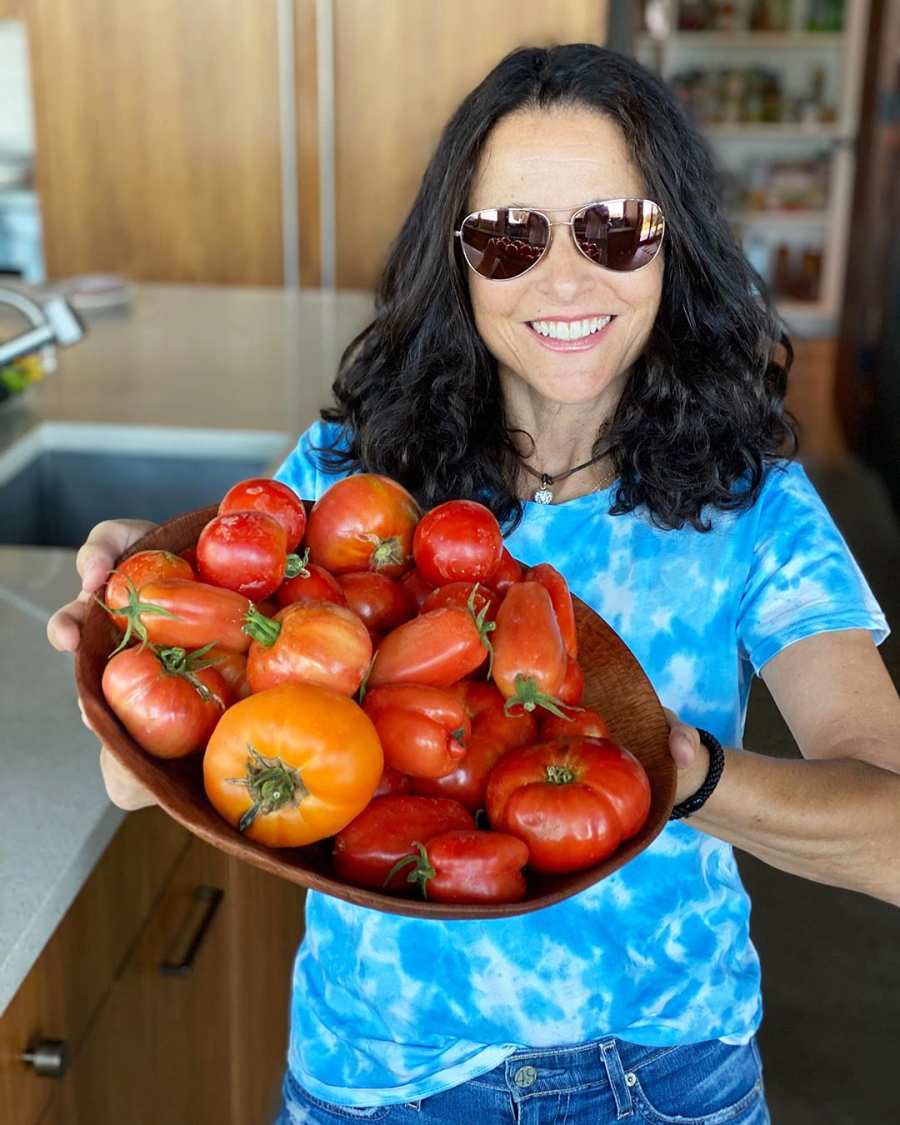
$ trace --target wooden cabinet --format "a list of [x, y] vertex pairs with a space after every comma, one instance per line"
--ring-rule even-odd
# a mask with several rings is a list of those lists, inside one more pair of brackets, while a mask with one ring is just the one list
[[[292, 961], [302, 933], [303, 890], [227, 857], [184, 831], [156, 809], [129, 816], [18, 993], [0, 1024], [0, 1101], [14, 1110], [9, 1125], [159, 1125], [267, 1125], [276, 1111], [286, 1054]], [[72, 1059], [62, 1078], [38, 1077], [18, 1056], [39, 1037], [65, 1041]]]

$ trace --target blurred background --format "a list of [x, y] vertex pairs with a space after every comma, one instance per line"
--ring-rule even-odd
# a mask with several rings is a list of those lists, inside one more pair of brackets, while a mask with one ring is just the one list
[[[152, 809], [127, 817], [108, 803], [96, 769], [96, 742], [79, 724], [67, 662], [49, 664], [43, 623], [73, 593], [74, 551], [95, 521], [117, 514], [157, 519], [216, 500], [234, 479], [273, 469], [326, 401], [341, 351], [370, 317], [374, 282], [444, 124], [461, 97], [515, 46], [590, 41], [630, 53], [664, 77], [708, 137], [718, 161], [724, 204], [747, 256], [774, 292], [797, 352], [787, 402], [802, 424], [801, 456], [896, 629], [900, 564], [900, 3], [875, 0], [207, 0], [0, 0], [0, 636], [16, 644], [19, 665], [0, 681], [0, 708], [23, 769], [41, 761], [68, 797], [51, 803], [37, 772], [0, 790], [7, 849], [0, 859], [0, 1102], [18, 1123], [266, 1122], [282, 1069], [290, 964], [302, 924], [302, 892], [213, 852]], [[761, 1040], [776, 1125], [900, 1122], [900, 1096], [893, 1070], [900, 1027], [898, 913], [880, 902], [795, 879], [739, 854], [754, 904], [753, 933], [763, 959], [766, 1014]], [[227, 889], [215, 926], [200, 910], [190, 981], [150, 974], [155, 950], [190, 914], [197, 881]], [[745, 745], [761, 752], [794, 757], [798, 751], [760, 681], [754, 684]], [[880, 650], [897, 680], [899, 647], [892, 636]], [[248, 964], [247, 941], [268, 954]], [[31, 344], [1, 351], [20, 332]]]

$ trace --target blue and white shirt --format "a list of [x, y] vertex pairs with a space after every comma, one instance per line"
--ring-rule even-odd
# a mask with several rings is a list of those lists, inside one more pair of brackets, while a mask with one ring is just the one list
[[[677, 1045], [718, 1038], [730, 1043], [748, 1042], [761, 1021], [760, 967], [749, 933], [750, 906], [730, 845], [678, 821], [670, 823], [643, 853], [597, 885], [551, 908], [498, 920], [423, 920], [362, 908], [320, 893], [308, 893], [305, 934], [294, 967], [289, 1065], [298, 1081], [318, 1098], [349, 1106], [383, 1105], [424, 1098], [487, 1072], [517, 1048], [574, 1045], [609, 1036], [647, 1045]], [[752, 676], [785, 646], [818, 632], [863, 627], [880, 643], [888, 634], [887, 622], [837, 528], [800, 464], [781, 461], [768, 469], [762, 492], [752, 509], [738, 513], [709, 510], [713, 531], [661, 530], [639, 511], [612, 517], [614, 487], [551, 506], [526, 501], [524, 521], [505, 541], [511, 553], [528, 566], [547, 560], [566, 576], [572, 592], [594, 608], [623, 638], [647, 674], [661, 701], [687, 723], [707, 729], [726, 746], [741, 747]], [[327, 475], [318, 469], [312, 447], [333, 444], [340, 428], [320, 422], [309, 428], [275, 476], [302, 496], [314, 500], [343, 474]]]

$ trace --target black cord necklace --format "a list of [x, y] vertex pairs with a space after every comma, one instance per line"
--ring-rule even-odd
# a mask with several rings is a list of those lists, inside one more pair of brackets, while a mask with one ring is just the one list
[[[553, 502], [552, 486], [564, 480], [575, 473], [592, 465], [603, 459], [608, 454], [604, 452], [588, 461], [554, 477], [545, 473], [539, 472], [523, 462], [520, 462], [523, 469], [540, 481], [540, 487], [533, 493], [533, 501], [542, 504], [549, 504]], [[597, 488], [605, 488], [616, 478], [615, 466], [612, 466], [609, 476], [599, 484]]]

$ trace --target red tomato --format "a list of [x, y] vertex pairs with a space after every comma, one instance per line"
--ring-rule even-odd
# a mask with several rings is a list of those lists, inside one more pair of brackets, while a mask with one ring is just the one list
[[203, 757], [203, 781], [207, 796], [220, 815], [247, 837], [271, 847], [296, 847], [310, 844], [339, 832], [368, 804], [381, 775], [384, 761], [375, 729], [360, 707], [347, 697], [311, 684], [287, 683], [253, 695], [230, 706], [218, 722]]
[[401, 624], [415, 617], [417, 612], [414, 600], [401, 583], [381, 573], [371, 572], [355, 572], [341, 575], [338, 581], [347, 601], [349, 608], [359, 616], [369, 630], [378, 633], [386, 633]]
[[378, 796], [407, 793], [411, 791], [411, 777], [386, 765], [373, 795], [373, 798]]
[[474, 730], [467, 744], [465, 755], [450, 773], [439, 777], [411, 777], [411, 787], [413, 792], [425, 795], [453, 798], [473, 812], [485, 806], [485, 796], [488, 779], [493, 768], [503, 755], [512, 748], [495, 735]]
[[343, 606], [347, 606], [347, 600], [343, 591], [336, 578], [323, 568], [315, 564], [306, 562], [301, 570], [296, 576], [286, 579], [276, 591], [275, 598], [280, 608], [301, 601], [326, 601]]
[[537, 736], [537, 723], [534, 715], [517, 706], [506, 712], [504, 696], [494, 684], [475, 680], [459, 683], [454, 690], [460, 692], [471, 720], [473, 732], [495, 738], [506, 747], [522, 745], [535, 741]]
[[244, 629], [251, 604], [247, 598], [233, 591], [196, 581], [181, 579], [169, 579], [146, 583], [139, 592], [139, 602], [129, 609], [129, 623], [122, 645], [128, 642], [133, 631], [140, 639], [164, 646], [178, 646], [195, 650], [209, 643], [217, 643], [233, 651], [246, 652], [252, 638]]
[[528, 847], [521, 839], [501, 832], [455, 829], [435, 835], [425, 845], [416, 841], [417, 854], [398, 862], [397, 869], [405, 875], [407, 881], [420, 887], [423, 898], [442, 903], [508, 903], [520, 901], [525, 897], [527, 886], [522, 870], [529, 858]]
[[[339, 877], [356, 885], [382, 889], [395, 863], [412, 850], [414, 840], [429, 839], [446, 830], [457, 828], [475, 829], [472, 815], [455, 800], [406, 795], [388, 795], [374, 798], [335, 838], [332, 864]], [[410, 894], [412, 889], [401, 873], [391, 878], [388, 891]]]
[[565, 679], [567, 655], [549, 593], [540, 583], [527, 581], [510, 585], [498, 612], [494, 640], [493, 680], [507, 700], [507, 708], [513, 703], [520, 703], [530, 712], [538, 705], [551, 710], [558, 706], [557, 695]]
[[302, 500], [286, 485], [278, 481], [266, 478], [251, 478], [234, 484], [225, 495], [218, 508], [218, 515], [247, 510], [261, 511], [273, 517], [284, 529], [286, 537], [286, 548], [288, 552], [293, 552], [302, 540], [306, 525], [306, 513]]
[[215, 663], [211, 665], [220, 674], [228, 686], [235, 699], [244, 699], [251, 693], [251, 689], [246, 676], [246, 669], [247, 661], [246, 654], [229, 650], [219, 645], [215, 645], [207, 651], [207, 658]]
[[387, 683], [420, 683], [438, 687], [447, 687], [474, 671], [484, 662], [487, 652], [482, 633], [470, 612], [454, 607], [449, 607], [428, 612], [398, 627], [385, 637], [377, 651], [368, 682], [369, 689]]
[[[139, 592], [143, 585], [152, 581], [174, 578], [192, 581], [196, 576], [191, 564], [182, 557], [163, 550], [146, 550], [132, 555], [110, 572], [105, 589], [105, 600], [107, 609], [111, 610], [127, 606], [132, 599], [132, 590]], [[123, 631], [127, 628], [128, 618], [119, 614], [112, 614], [116, 627]]]
[[573, 659], [577, 658], [577, 635], [573, 601], [565, 578], [553, 567], [547, 563], [542, 563], [526, 571], [524, 581], [537, 581], [548, 591], [568, 655]]
[[391, 577], [398, 577], [412, 567], [412, 534], [421, 512], [414, 499], [401, 485], [387, 477], [375, 474], [356, 474], [336, 482], [316, 501], [309, 516], [305, 541], [312, 560], [335, 575], [362, 570], [377, 570]]
[[559, 738], [584, 736], [603, 739], [609, 738], [610, 732], [606, 720], [596, 712], [587, 708], [577, 710], [569, 707], [560, 708], [568, 718], [562, 718], [548, 713], [542, 716], [539, 727], [541, 741]]
[[575, 706], [579, 705], [583, 696], [584, 686], [584, 676], [580, 665], [577, 660], [568, 655], [566, 665], [566, 671], [564, 680], [558, 691], [558, 697], [561, 702], [570, 706]]
[[493, 827], [520, 837], [529, 845], [531, 867], [536, 871], [554, 873], [576, 870], [598, 863], [614, 852], [622, 841], [635, 834], [643, 825], [649, 812], [651, 793], [648, 778], [641, 764], [625, 749], [606, 739], [579, 738], [554, 740], [509, 750], [495, 765], [488, 782], [486, 796], [488, 816]]
[[403, 576], [399, 581], [410, 594], [415, 601], [418, 611], [421, 611], [424, 601], [433, 588], [431, 584], [427, 582], [415, 568]]
[[489, 584], [491, 588], [502, 596], [512, 584], [523, 580], [523, 569], [504, 546], [502, 553], [500, 564], [492, 576]]
[[262, 511], [240, 511], [214, 517], [203, 529], [197, 543], [197, 564], [201, 579], [210, 584], [233, 590], [255, 600], [261, 600], [274, 593], [285, 577], [288, 558], [284, 528], [271, 516]]
[[162, 758], [177, 758], [202, 751], [223, 713], [232, 701], [232, 695], [221, 675], [212, 667], [204, 666], [205, 655], [198, 660], [182, 648], [165, 648], [157, 651], [151, 646], [137, 646], [119, 652], [108, 661], [104, 669], [101, 684], [103, 694], [111, 708], [138, 744], [149, 753]]
[[422, 517], [416, 528], [413, 540], [413, 551], [416, 567], [427, 581], [437, 586], [455, 582], [473, 583], [489, 580], [499, 565], [503, 548], [502, 534], [496, 518], [485, 506], [471, 500], [452, 500], [437, 506]]
[[189, 564], [194, 572], [196, 569], [196, 550], [193, 546], [187, 548], [178, 555], [180, 557], [189, 563]]
[[368, 632], [359, 618], [348, 609], [325, 602], [312, 603], [300, 602], [285, 607], [272, 618], [265, 618], [251, 610], [248, 628], [253, 638], [247, 657], [247, 679], [254, 693], [288, 682], [314, 684], [351, 697], [358, 690], [372, 658], [372, 647]]
[[462, 702], [455, 692], [421, 684], [389, 684], [367, 690], [363, 706], [378, 731], [387, 765], [415, 777], [438, 777], [451, 772], [465, 755], [471, 725]]
[[423, 613], [434, 609], [449, 606], [456, 606], [463, 609], [471, 608], [474, 613], [479, 616], [486, 606], [485, 620], [494, 621], [500, 599], [490, 589], [482, 585], [463, 582], [453, 582], [430, 591], [420, 608]]

